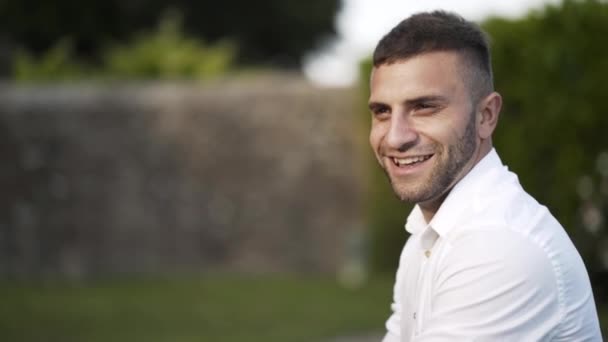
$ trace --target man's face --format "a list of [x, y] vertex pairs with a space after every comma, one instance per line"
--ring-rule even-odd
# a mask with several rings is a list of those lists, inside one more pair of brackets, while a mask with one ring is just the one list
[[456, 182], [462, 178], [475, 164], [480, 144], [477, 133], [475, 109], [470, 93], [470, 89], [465, 80], [464, 66], [456, 52], [430, 52], [388, 65], [381, 65], [373, 70], [371, 78], [371, 92], [369, 102], [372, 118], [370, 142], [378, 161], [388, 176], [394, 191], [401, 200], [414, 203], [429, 203], [440, 202]]

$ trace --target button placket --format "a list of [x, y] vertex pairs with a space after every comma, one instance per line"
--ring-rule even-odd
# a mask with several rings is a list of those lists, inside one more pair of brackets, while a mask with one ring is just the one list
[[425, 297], [428, 291], [426, 282], [429, 263], [431, 261], [432, 250], [439, 236], [431, 226], [428, 226], [426, 230], [422, 234], [420, 241], [421, 250], [420, 252], [423, 257], [421, 257], [420, 270], [418, 281], [418, 287], [419, 289], [416, 294], [418, 299], [419, 304], [412, 317], [414, 321], [414, 337], [420, 334], [422, 329], [423, 323], [422, 315], [424, 315], [423, 310], [423, 304], [425, 301], [423, 297]]

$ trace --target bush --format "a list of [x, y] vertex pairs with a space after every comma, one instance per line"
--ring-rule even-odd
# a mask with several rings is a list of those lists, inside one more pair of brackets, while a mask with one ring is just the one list
[[23, 50], [18, 51], [14, 59], [13, 72], [13, 76], [15, 80], [20, 82], [63, 81], [81, 78], [88, 73], [84, 68], [72, 60], [72, 45], [70, 40], [64, 39], [59, 42], [40, 57], [36, 59], [30, 54]]
[[173, 12], [164, 16], [155, 32], [141, 34], [128, 44], [114, 44], [106, 46], [102, 53], [102, 63], [98, 68], [86, 67], [74, 59], [72, 46], [69, 39], [62, 40], [38, 59], [23, 51], [19, 52], [14, 61], [13, 74], [15, 80], [25, 82], [58, 81], [85, 79], [204, 79], [224, 74], [233, 68], [233, 62], [236, 51], [233, 45], [227, 42], [219, 43], [213, 46], [205, 45], [202, 41], [185, 36], [181, 29], [181, 20], [179, 14]]
[[178, 78], [199, 79], [211, 77], [225, 73], [230, 69], [235, 51], [232, 45], [224, 43], [213, 46], [205, 46], [201, 41], [183, 36], [181, 29], [181, 18], [175, 14], [171, 14], [162, 19], [157, 31], [153, 33], [140, 35], [131, 44], [111, 46], [104, 54], [105, 66], [104, 72], [113, 77], [124, 78], [147, 79], [151, 78], [170, 79]]
[[[605, 131], [608, 126], [608, 103], [605, 99], [605, 77], [608, 73], [608, 45], [604, 44], [608, 32], [608, 3], [592, 0], [581, 1], [567, 0], [561, 4], [548, 6], [519, 19], [490, 18], [481, 24], [492, 38], [492, 46], [496, 88], [504, 97], [504, 105], [499, 124], [494, 136], [494, 144], [504, 162], [518, 175], [525, 189], [540, 202], [547, 206], [564, 226], [584, 258], [592, 278], [608, 270], [608, 237], [606, 219], [608, 208], [608, 142]], [[403, 206], [393, 201], [386, 181], [378, 170], [370, 180], [368, 219], [372, 240], [372, 267], [377, 270], [394, 270], [402, 246], [403, 222], [407, 212]], [[369, 61], [363, 68], [362, 88], [368, 90]]]

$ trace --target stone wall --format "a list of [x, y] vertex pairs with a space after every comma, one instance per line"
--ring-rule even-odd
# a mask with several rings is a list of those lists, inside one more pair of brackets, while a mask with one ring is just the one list
[[349, 239], [361, 229], [362, 129], [354, 90], [316, 89], [297, 77], [276, 76], [206, 83], [118, 84], [76, 84], [37, 86], [18, 86], [6, 84], [0, 86], [0, 274], [6, 276], [93, 276], [103, 274], [142, 272], [184, 272], [213, 270], [284, 271], [334, 271], [344, 263]]

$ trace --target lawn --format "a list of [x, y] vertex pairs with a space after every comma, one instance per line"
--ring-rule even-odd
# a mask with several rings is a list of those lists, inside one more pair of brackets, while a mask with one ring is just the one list
[[225, 342], [234, 341], [294, 341], [330, 341], [337, 336], [382, 332], [384, 321], [389, 313], [392, 281], [389, 277], [376, 279], [357, 289], [347, 289], [330, 277], [283, 275], [252, 276], [216, 274], [212, 276], [142, 279], [115, 279], [76, 284], [61, 282], [40, 284], [0, 283], [0, 340], [26, 342], [52, 341], [71, 342], [169, 341], [174, 342], [203, 341]]
[[[379, 277], [356, 289], [347, 289], [330, 277], [291, 275], [272, 275], [256, 276], [216, 274], [204, 276], [184, 276], [168, 278], [129, 278], [93, 281], [77, 284], [65, 282], [26, 283], [0, 282], [0, 341], [37, 342], [103, 342], [165, 341], [169, 342], [211, 341], [215, 342], [248, 341], [330, 342], [338, 336], [352, 336], [374, 333], [381, 335], [389, 312], [392, 284], [391, 277]], [[600, 315], [602, 322], [608, 322], [608, 311], [602, 308]]]

